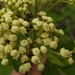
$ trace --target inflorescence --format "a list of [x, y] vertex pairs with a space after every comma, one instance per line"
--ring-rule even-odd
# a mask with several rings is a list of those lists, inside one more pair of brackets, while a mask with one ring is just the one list
[[[13, 62], [15, 62], [19, 64], [18, 67], [19, 72], [24, 73], [30, 70], [32, 66], [31, 63], [32, 65], [32, 63], [37, 65], [38, 69], [38, 70], [43, 71], [45, 67], [43, 63], [44, 57], [50, 49], [54, 49], [53, 50], [57, 48], [58, 47], [59, 37], [63, 35], [64, 35], [64, 33], [62, 29], [57, 29], [54, 24], [52, 18], [47, 16], [46, 12], [42, 11], [36, 13], [36, 17], [31, 14], [31, 12], [29, 8], [32, 4], [32, 0], [31, 1], [29, 0], [3, 0], [4, 4], [5, 2], [5, 7], [0, 10], [0, 54], [1, 64], [5, 66], [6, 65], [11, 64], [13, 65], [12, 61]], [[68, 59], [68, 63], [71, 64], [73, 63], [72, 54], [72, 52], [67, 49], [63, 48], [61, 48], [59, 53], [61, 57], [66, 58]]]

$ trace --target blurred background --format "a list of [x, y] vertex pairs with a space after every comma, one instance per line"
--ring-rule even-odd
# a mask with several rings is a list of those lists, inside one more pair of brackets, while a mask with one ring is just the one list
[[[69, 48], [67, 49], [72, 50], [74, 47], [75, 31], [75, 6], [66, 4], [65, 3], [61, 3], [59, 4], [52, 9], [52, 10], [48, 12], [48, 16], [51, 16], [54, 20], [54, 22], [57, 28], [59, 29], [60, 28], [64, 30], [65, 34], [64, 36], [60, 38], [58, 50], [62, 47]], [[67, 64], [63, 67], [62, 65], [62, 67], [58, 65], [59, 66], [57, 66], [53, 64], [46, 65], [46, 67], [43, 73], [43, 75], [75, 75], [75, 62], [74, 63], [73, 65], [69, 65]], [[12, 67], [8, 66], [4, 67], [5, 66], [0, 65], [0, 75], [10, 75], [11, 71], [12, 71]], [[0, 10], [2, 8], [3, 4], [4, 3], [0, 3]], [[73, 56], [74, 62], [75, 60], [75, 54], [73, 54]], [[43, 8], [42, 6], [43, 11], [45, 6], [46, 8], [46, 3]], [[63, 59], [62, 62], [64, 62]]]

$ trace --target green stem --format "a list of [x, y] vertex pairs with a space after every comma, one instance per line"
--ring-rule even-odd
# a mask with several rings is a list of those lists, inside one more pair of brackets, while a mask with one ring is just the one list
[[50, 52], [59, 56], [60, 56], [60, 53], [50, 50], [49, 49]]
[[63, 0], [58, 0], [48, 9], [47, 9], [46, 13], [47, 12], [53, 8], [59, 3]]
[[46, 11], [49, 9], [50, 3], [49, 1], [47, 8], [46, 7]]
[[35, 30], [34, 29], [30, 29], [32, 30], [26, 34], [31, 35], [33, 33], [34, 33]]
[[72, 51], [72, 53], [75, 53], [75, 47]]
[[29, 4], [28, 9], [32, 17], [34, 18], [34, 16], [32, 12], [31, 11], [30, 6]]
[[38, 3], [37, 0], [35, 0], [35, 17], [37, 17], [37, 12], [38, 8], [37, 7]]
[[[38, 0], [35, 0], [35, 19], [37, 17], [38, 5]], [[35, 37], [35, 33], [36, 34], [34, 30], [33, 35], [33, 40], [32, 40], [34, 44]]]
[[38, 9], [39, 9], [41, 2], [41, 0], [38, 0], [38, 5], [37, 3]]
[[64, 1], [60, 1], [64, 3], [68, 3], [70, 2]]

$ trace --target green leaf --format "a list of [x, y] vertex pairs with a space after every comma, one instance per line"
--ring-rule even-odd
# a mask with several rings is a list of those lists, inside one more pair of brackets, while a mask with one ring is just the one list
[[64, 17], [66, 17], [62, 14], [57, 13], [52, 11], [49, 11], [48, 16], [51, 16], [53, 18], [54, 22], [56, 22], [64, 20]]
[[57, 58], [56, 56], [49, 52], [47, 56], [49, 61], [52, 63], [57, 65], [61, 67], [65, 67], [66, 65]]
[[56, 68], [50, 65], [46, 65], [46, 66], [43, 72], [43, 75], [58, 75], [58, 72]]
[[16, 71], [19, 71], [19, 67], [22, 63], [19, 61], [17, 61], [13, 59], [13, 66]]
[[64, 71], [58, 67], [56, 67], [60, 75], [68, 75], [64, 73], [66, 72], [62, 72]]

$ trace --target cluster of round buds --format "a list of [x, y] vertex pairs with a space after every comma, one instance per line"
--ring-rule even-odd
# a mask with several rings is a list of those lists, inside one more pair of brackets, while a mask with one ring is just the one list
[[[37, 2], [39, 5], [39, 1], [40, 1], [40, 2], [42, 5], [48, 3], [49, 1], [50, 5], [52, 2], [52, 0], [41, 0], [41, 1], [39, 0]], [[35, 5], [35, 1], [37, 0], [31, 0], [31, 3], [34, 7]], [[50, 3], [50, 2], [51, 2], [51, 3]]]
[[[7, 8], [12, 10], [14, 13], [15, 15], [16, 13], [16, 16], [20, 17], [25, 18], [26, 14], [30, 13], [29, 12], [28, 8], [28, 4], [31, 4], [31, 1], [29, 0], [2, 0], [6, 5]], [[15, 11], [14, 9], [15, 7]]]
[[67, 0], [70, 5], [75, 5], [75, 0]]
[[[37, 48], [34, 48], [34, 45], [33, 44], [35, 43], [31, 40], [33, 39], [29, 37], [31, 36], [27, 34], [28, 32], [28, 29], [31, 27], [29, 22], [20, 17], [20, 18], [17, 17], [13, 11], [7, 8], [8, 9], [3, 8], [0, 10], [1, 12], [0, 27], [0, 59], [2, 60], [1, 62], [2, 66], [3, 64], [4, 66], [9, 64], [11, 59], [7, 57], [9, 57], [9, 55], [12, 59], [13, 60], [17, 60], [17, 62], [19, 61], [21, 63], [19, 67], [18, 65], [19, 71], [19, 72], [24, 73], [27, 71], [29, 71], [31, 67], [31, 63], [29, 62], [35, 63], [33, 64], [37, 64], [38, 70], [39, 70], [43, 71], [44, 67], [43, 60], [44, 57], [41, 56], [41, 52], [43, 55], [47, 53], [47, 49], [43, 44], [40, 48], [40, 50], [37, 45]], [[32, 54], [30, 58], [30, 56], [31, 52]], [[29, 30], [30, 32], [31, 30], [31, 29]], [[33, 47], [31, 47], [32, 45], [33, 45]], [[1, 20], [2, 19], [4, 20]], [[22, 36], [24, 37], [21, 37]]]
[[55, 49], [58, 47], [58, 40], [59, 42], [58, 36], [63, 35], [64, 35], [64, 33], [62, 29], [59, 29], [59, 30], [55, 28], [55, 26], [53, 22], [53, 19], [51, 17], [47, 17], [45, 12], [41, 11], [36, 14], [40, 17], [38, 18], [34, 18], [32, 21], [34, 30], [35, 29], [37, 33], [38, 34], [36, 34], [38, 38], [36, 38], [36, 43], [39, 44], [44, 44], [46, 46], [50, 46], [50, 48]]
[[[0, 26], [0, 34], [1, 32], [0, 37], [0, 59], [2, 59], [2, 60], [1, 64], [4, 65], [6, 65], [10, 63], [10, 58], [8, 58], [9, 54], [11, 58], [20, 62], [21, 62], [20, 66], [18, 66], [19, 68], [19, 72], [24, 73], [27, 71], [29, 71], [31, 67], [31, 63], [36, 64], [38, 68], [38, 70], [43, 71], [44, 67], [43, 61], [44, 57], [44, 56], [47, 52], [48, 51], [47, 47], [49, 44], [50, 48], [55, 49], [57, 48], [58, 44], [57, 44], [59, 40], [57, 36], [55, 35], [51, 35], [54, 34], [62, 35], [64, 34], [62, 30], [57, 30], [52, 22], [54, 20], [50, 17], [47, 17], [45, 12], [42, 11], [37, 13], [38, 17], [39, 16], [38, 18], [34, 18], [32, 21], [32, 25], [30, 27], [30, 23], [28, 21], [21, 18], [16, 17], [16, 16], [13, 11], [9, 10], [7, 12], [2, 14], [1, 18], [5, 19], [3, 20], [5, 21], [1, 21]], [[29, 37], [33, 35], [32, 33], [30, 36], [29, 31], [30, 33], [33, 28], [36, 33], [35, 36], [38, 36], [34, 38], [34, 42], [33, 39], [33, 38]], [[28, 68], [24, 68], [25, 65]], [[42, 20], [38, 20], [40, 19], [40, 16]], [[32, 29], [29, 28], [32, 26]], [[37, 31], [36, 29], [35, 27], [37, 27]], [[29, 29], [31, 30], [28, 30]], [[22, 36], [24, 37], [21, 37]]]
[[61, 48], [60, 50], [60, 54], [63, 58], [67, 58], [68, 60], [68, 62], [70, 65], [73, 64], [74, 60], [73, 62], [72, 55], [72, 51], [67, 50], [69, 49]]
[[[64, 34], [64, 33], [62, 29], [57, 29], [54, 24], [53, 21], [54, 20], [50, 17], [46, 16], [46, 12], [40, 11], [41, 12], [37, 12], [36, 18], [27, 16], [27, 15], [28, 9], [28, 5], [32, 3], [31, 2], [30, 0], [3, 0], [6, 5], [5, 5], [6, 7], [1, 9], [0, 12], [0, 54], [1, 64], [5, 66], [6, 65], [11, 63], [10, 61], [11, 59], [17, 62], [16, 63], [20, 62], [19, 63], [18, 68], [19, 72], [24, 73], [30, 70], [31, 68], [31, 63], [36, 64], [38, 68], [38, 70], [43, 71], [44, 67], [45, 67], [43, 63], [44, 59], [44, 57], [48, 51], [48, 48], [52, 49], [56, 49], [58, 46], [59, 36], [65, 35]], [[67, 55], [64, 57], [68, 57], [71, 56], [71, 53], [67, 51]], [[71, 64], [72, 63], [72, 59], [71, 58], [68, 60]], [[62, 58], [64, 56], [61, 51]], [[31, 14], [32, 13], [28, 13], [30, 16]], [[15, 11], [14, 9], [15, 7]]]

